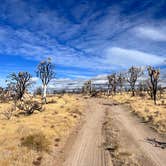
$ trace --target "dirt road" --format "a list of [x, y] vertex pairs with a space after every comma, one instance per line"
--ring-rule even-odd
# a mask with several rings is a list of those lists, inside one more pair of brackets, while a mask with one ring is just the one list
[[68, 151], [67, 155], [63, 164], [63, 166], [108, 166], [113, 164], [108, 160], [107, 152], [104, 149], [103, 142], [104, 144], [104, 138], [102, 130], [102, 125], [105, 119], [105, 112], [110, 112], [114, 123], [118, 129], [119, 134], [123, 136], [122, 140], [124, 147], [125, 148], [135, 154], [142, 164], [146, 166], [152, 165], [157, 166], [166, 166], [166, 149], [163, 149], [155, 147], [151, 144], [147, 143], [145, 140], [147, 137], [152, 138], [161, 139], [161, 137], [148, 127], [144, 124], [136, 117], [127, 110], [119, 106], [113, 106], [110, 100], [104, 99], [96, 99], [94, 98], [86, 100], [87, 105], [87, 109], [86, 113], [85, 122], [84, 124], [78, 132], [77, 136], [75, 136], [71, 147]]
[[103, 146], [103, 142], [104, 142], [102, 134], [102, 124], [104, 120], [104, 116], [105, 108], [101, 103], [100, 105], [100, 100], [96, 99], [88, 99], [87, 102], [87, 111], [85, 122], [83, 126], [79, 132], [74, 142], [74, 144], [68, 154], [69, 154], [65, 162], [64, 161], [64, 166], [106, 166], [106, 162], [105, 153]]
[[[135, 115], [128, 110], [130, 109], [128, 109], [123, 106], [115, 105], [117, 106], [106, 104], [109, 109], [108, 110], [108, 116], [110, 111], [111, 115], [112, 127], [114, 128], [118, 131], [120, 146], [124, 149], [126, 150], [133, 155], [134, 154], [138, 164], [139, 165], [150, 166], [148, 165], [155, 166], [166, 166], [166, 149], [163, 149], [160, 147], [154, 142], [153, 142], [154, 139], [165, 144], [166, 143], [166, 139], [165, 137], [158, 134], [139, 118]], [[150, 140], [152, 140], [152, 141], [148, 141], [147, 138]]]

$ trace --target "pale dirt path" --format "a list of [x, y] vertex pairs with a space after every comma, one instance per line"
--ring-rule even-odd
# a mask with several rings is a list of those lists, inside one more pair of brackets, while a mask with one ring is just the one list
[[[77, 135], [73, 138], [72, 145], [67, 151], [67, 156], [65, 155], [63, 166], [109, 166], [107, 160], [106, 153], [103, 146], [104, 141], [102, 131], [102, 125], [104, 121], [105, 113], [107, 111], [111, 111], [113, 116], [114, 122], [124, 137], [126, 142], [125, 143], [125, 147], [133, 150], [134, 148], [137, 155], [144, 156], [139, 160], [145, 161], [144, 166], [166, 166], [166, 149], [161, 149], [153, 146], [145, 141], [146, 137], [152, 138], [156, 138], [159, 140], [163, 139], [159, 135], [151, 129], [139, 119], [133, 115], [126, 109], [120, 106], [113, 106], [111, 101], [107, 99], [90, 98], [86, 100], [87, 105], [87, 109], [86, 113], [85, 122], [79, 130]], [[161, 141], [166, 141], [165, 139]], [[112, 165], [112, 163], [109, 164]]]
[[141, 119], [132, 114], [128, 109], [118, 105], [116, 106], [107, 106], [111, 112], [112, 116], [114, 125], [119, 128], [119, 133], [125, 138], [122, 138], [125, 146], [134, 152], [136, 152], [138, 156], [141, 156], [140, 160], [144, 161], [143, 165], [146, 166], [166, 166], [166, 149], [162, 149], [158, 147], [156, 147], [146, 141], [146, 138], [155, 138], [163, 142], [166, 142], [166, 138], [160, 135], [152, 129], [146, 124], [142, 123]]
[[87, 102], [87, 114], [84, 125], [83, 126], [80, 130], [76, 138], [72, 147], [68, 154], [67, 158], [63, 165], [64, 166], [106, 166], [106, 163], [105, 152], [103, 148], [103, 144], [104, 142], [102, 134], [102, 125], [104, 120], [105, 108], [101, 103], [102, 99], [98, 99], [92, 98], [94, 99], [88, 99]]

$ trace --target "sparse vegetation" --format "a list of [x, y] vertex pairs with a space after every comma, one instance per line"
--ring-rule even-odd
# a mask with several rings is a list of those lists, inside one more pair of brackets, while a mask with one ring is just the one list
[[[22, 165], [25, 160], [27, 165], [39, 165], [49, 160], [54, 160], [53, 157], [52, 152], [54, 148], [58, 148], [69, 134], [73, 126], [75, 126], [82, 114], [82, 103], [78, 97], [73, 97], [71, 93], [67, 95], [65, 91], [58, 95], [52, 95], [54, 94], [47, 95], [47, 87], [49, 83], [55, 76], [54, 70], [54, 66], [50, 58], [40, 63], [37, 68], [37, 76], [41, 79], [43, 88], [39, 87], [34, 91], [32, 96], [28, 91], [28, 89], [32, 83], [32, 77], [30, 73], [26, 72], [18, 72], [18, 74], [14, 73], [9, 76], [7, 82], [8, 84], [6, 88], [0, 88], [0, 133], [1, 131], [0, 142], [2, 145], [0, 148], [0, 165]], [[166, 107], [166, 98], [164, 88], [159, 83], [159, 78], [160, 72], [152, 67], [148, 67], [148, 73], [141, 78], [143, 72], [141, 68], [132, 66], [127, 73], [115, 73], [107, 76], [108, 82], [105, 89], [101, 86], [100, 90], [95, 87], [92, 80], [89, 80], [84, 83], [83, 90], [83, 94], [86, 94], [86, 100], [90, 97], [104, 97], [111, 98], [118, 103], [122, 104], [126, 104], [130, 107], [131, 111], [138, 115], [146, 123], [150, 123], [154, 129], [163, 134], [166, 134], [166, 115], [164, 111]], [[113, 138], [112, 140], [113, 144], [106, 146], [107, 150], [110, 150], [112, 155], [115, 155], [115, 160], [121, 163], [121, 159], [118, 159], [115, 153], [117, 153], [119, 148], [117, 143]], [[124, 160], [128, 161], [124, 156], [128, 155], [128, 151], [122, 151], [120, 155]], [[20, 160], [20, 154], [25, 154], [26, 152], [27, 158], [22, 157], [22, 155]], [[15, 160], [19, 160], [19, 164], [15, 164]], [[147, 97], [149, 93], [151, 98]], [[6, 151], [9, 155], [5, 155]], [[12, 156], [13, 153], [17, 156]], [[32, 115], [30, 116], [24, 116], [26, 115]]]
[[[98, 90], [94, 88], [92, 89], [93, 85], [92, 81], [85, 82], [84, 87], [84, 91], [92, 95], [88, 95], [92, 97], [94, 96], [97, 97], [97, 96], [106, 97], [112, 98], [114, 100], [118, 103], [122, 104], [126, 104], [130, 106], [130, 109], [140, 117], [147, 123], [151, 123], [152, 127], [156, 129], [159, 133], [165, 134], [166, 132], [166, 115], [164, 111], [166, 108], [166, 94], [165, 87], [161, 86], [159, 77], [160, 75], [160, 71], [155, 69], [154, 67], [149, 66], [148, 68], [144, 68], [136, 67], [132, 66], [128, 71], [127, 73], [123, 72], [119, 73], [115, 73], [107, 76], [108, 82], [108, 89], [106, 90], [101, 90], [103, 89]], [[115, 94], [111, 96], [106, 94]], [[148, 95], [150, 95], [150, 99], [149, 97]]]
[[[0, 150], [0, 165], [16, 165], [20, 166], [25, 165], [27, 166], [34, 165], [34, 163], [39, 163], [45, 165], [51, 165], [55, 162], [55, 158], [53, 154], [54, 148], [58, 148], [70, 134], [71, 130], [77, 123], [81, 115], [83, 105], [73, 95], [59, 95], [47, 96], [47, 100], [48, 104], [44, 105], [43, 107], [45, 111], [42, 112], [36, 111], [36, 113], [32, 113], [31, 116], [23, 116], [25, 115], [29, 115], [29, 110], [31, 110], [31, 105], [34, 109], [32, 98], [25, 104], [25, 100], [17, 102], [19, 105], [19, 102], [24, 102], [24, 109], [20, 110], [18, 107], [13, 111], [14, 106], [12, 101], [9, 103], [0, 103], [0, 120], [0, 141], [1, 145]], [[40, 103], [41, 99], [39, 97], [34, 99]], [[39, 156], [43, 159], [39, 162], [37, 159]], [[9, 116], [7, 112], [6, 114], [2, 113], [9, 110]], [[60, 141], [56, 142], [57, 137]], [[24, 114], [19, 114], [23, 111]], [[51, 102], [55, 100], [57, 102]], [[11, 120], [6, 120], [9, 118]], [[32, 103], [28, 103], [31, 101]]]

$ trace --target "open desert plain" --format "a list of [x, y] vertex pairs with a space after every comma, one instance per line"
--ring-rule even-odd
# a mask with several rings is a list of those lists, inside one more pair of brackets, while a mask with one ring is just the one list
[[166, 166], [166, 0], [0, 0], [0, 166]]

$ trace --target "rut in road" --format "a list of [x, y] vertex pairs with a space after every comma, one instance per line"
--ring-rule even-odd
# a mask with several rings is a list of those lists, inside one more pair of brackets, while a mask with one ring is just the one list
[[136, 159], [139, 164], [137, 165], [150, 166], [166, 166], [166, 149], [164, 149], [158, 146], [155, 146], [151, 144], [147, 141], [147, 137], [148, 138], [156, 140], [161, 140], [158, 142], [166, 142], [166, 138], [158, 133], [152, 129], [146, 124], [141, 122], [143, 121], [135, 115], [131, 113], [129, 108], [124, 106], [108, 104], [111, 102], [104, 104], [108, 106], [107, 112], [110, 116], [111, 126], [109, 127], [116, 129], [119, 137], [115, 139], [119, 138], [119, 147], [124, 150], [124, 149], [131, 154], [135, 156], [134, 158]]
[[106, 163], [105, 152], [103, 148], [103, 142], [104, 142], [102, 134], [102, 125], [104, 118], [105, 107], [100, 104], [99, 103], [100, 99], [88, 99], [87, 104], [87, 112], [86, 121], [83, 126], [79, 132], [73, 145], [66, 160], [63, 165], [66, 166], [106, 166]]
[[119, 134], [123, 137], [120, 137], [122, 144], [121, 144], [126, 150], [130, 151], [134, 154], [136, 154], [136, 158], [140, 160], [141, 165], [150, 166], [148, 165], [155, 166], [166, 166], [166, 153], [165, 149], [157, 148], [145, 141], [147, 137], [151, 138], [155, 138], [164, 142], [166, 142], [165, 138], [163, 138], [156, 132], [149, 128], [150, 127], [143, 123], [142, 124], [140, 119], [136, 117], [128, 110], [123, 106], [114, 106], [110, 100], [106, 99], [88, 98], [90, 99], [86, 100], [87, 108], [85, 122], [74, 139], [73, 144], [70, 149], [69, 149], [64, 161], [63, 166], [113, 166], [112, 162], [108, 158], [106, 154], [108, 154], [104, 149], [103, 142], [104, 144], [104, 138], [102, 129], [105, 119], [105, 113], [108, 112], [111, 114], [111, 118], [113, 121], [112, 127], [117, 127], [119, 130]]

